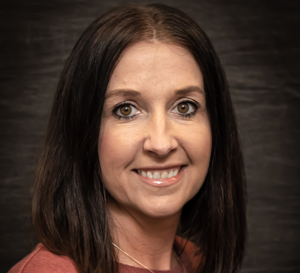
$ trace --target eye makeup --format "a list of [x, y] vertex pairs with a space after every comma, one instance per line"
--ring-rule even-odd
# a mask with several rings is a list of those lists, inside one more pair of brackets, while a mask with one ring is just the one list
[[[119, 120], [123, 119], [124, 120], [128, 120], [137, 117], [135, 116], [141, 112], [135, 108], [137, 107], [131, 103], [127, 101], [123, 101], [118, 104], [114, 107], [112, 111], [115, 117]], [[199, 105], [197, 102], [189, 100], [182, 100], [173, 108], [172, 112], [178, 113], [177, 114], [184, 118], [190, 118], [195, 115], [198, 109], [199, 109]], [[178, 108], [177, 111], [173, 110], [177, 108]]]

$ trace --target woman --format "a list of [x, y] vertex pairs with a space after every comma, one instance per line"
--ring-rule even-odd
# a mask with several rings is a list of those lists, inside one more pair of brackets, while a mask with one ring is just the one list
[[145, 6], [125, 6], [116, 8], [97, 19], [85, 32], [75, 46], [62, 73], [51, 114], [45, 143], [35, 183], [33, 203], [33, 217], [35, 228], [41, 242], [32, 253], [15, 266], [10, 272], [103, 272], [107, 273], [120, 272], [240, 272], [244, 252], [246, 223], [245, 212], [245, 179], [236, 123], [225, 76], [219, 60], [208, 38], [196, 23], [181, 11], [157, 3]]

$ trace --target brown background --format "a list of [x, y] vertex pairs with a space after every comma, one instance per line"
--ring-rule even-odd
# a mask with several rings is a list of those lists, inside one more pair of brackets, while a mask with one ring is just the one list
[[[236, 108], [243, 145], [248, 183], [248, 219], [249, 237], [243, 272], [259, 273], [300, 272], [299, 244], [300, 240], [300, 170], [300, 82], [299, 78], [300, 66], [300, 1], [257, 1], [192, 0], [176, 1], [166, 0], [160, 2], [180, 8], [195, 19], [211, 38], [226, 70]], [[31, 188], [39, 148], [59, 74], [72, 47], [83, 31], [98, 15], [112, 7], [129, 2], [120, 0], [112, 1], [76, 0], [39, 0], [5, 1], [0, 3], [0, 136], [0, 219], [1, 223], [0, 236], [0, 273], [5, 272], [33, 248], [35, 240], [31, 230], [30, 210]], [[151, 1], [140, 1], [134, 3], [146, 4]]]

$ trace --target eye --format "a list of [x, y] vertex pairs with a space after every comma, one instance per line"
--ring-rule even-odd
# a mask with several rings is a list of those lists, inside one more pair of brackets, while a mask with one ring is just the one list
[[118, 106], [114, 111], [118, 118], [122, 118], [126, 119], [134, 117], [135, 115], [139, 113], [139, 112], [133, 105], [129, 104], [125, 104]]
[[188, 101], [183, 101], [179, 103], [174, 109], [175, 112], [183, 116], [188, 116], [188, 117], [195, 113], [198, 107], [195, 103]]

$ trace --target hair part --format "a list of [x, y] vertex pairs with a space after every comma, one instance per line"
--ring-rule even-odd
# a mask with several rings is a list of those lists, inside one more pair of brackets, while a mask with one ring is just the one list
[[103, 107], [106, 89], [113, 71], [123, 53], [129, 46], [142, 41], [170, 43], [187, 48], [198, 63], [203, 75], [207, 109], [209, 114], [212, 134], [212, 152], [209, 170], [205, 181], [199, 192], [184, 206], [178, 233], [191, 240], [199, 247], [202, 257], [197, 273], [224, 273], [239, 272], [244, 255], [246, 232], [246, 212], [245, 179], [243, 161], [234, 112], [225, 75], [219, 59], [208, 38], [196, 22], [179, 10], [160, 4], [151, 4], [146, 6], [129, 5], [116, 8], [106, 13], [92, 23], [77, 42], [70, 55], [62, 72], [55, 96], [42, 153], [35, 181], [33, 201], [33, 220], [37, 235], [46, 248], [56, 254], [69, 256], [75, 263], [79, 272], [96, 272], [117, 273], [117, 257], [111, 243], [111, 233], [109, 227], [109, 216], [106, 203], [106, 191], [101, 179], [101, 172], [97, 149]]

